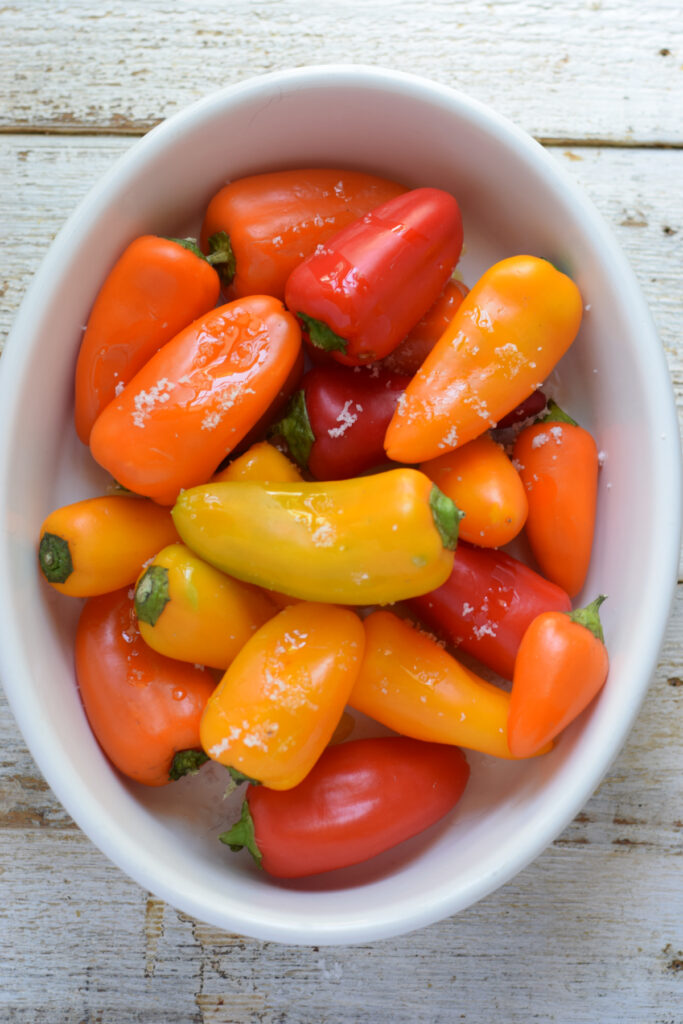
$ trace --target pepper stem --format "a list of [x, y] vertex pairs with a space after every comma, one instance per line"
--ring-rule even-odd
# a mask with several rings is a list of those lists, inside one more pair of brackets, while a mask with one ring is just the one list
[[286, 442], [291, 455], [301, 468], [307, 469], [311, 450], [316, 438], [310, 424], [304, 390], [300, 389], [293, 394], [289, 402], [283, 418], [272, 426], [269, 431], [270, 436], [282, 436]]
[[326, 351], [339, 351], [345, 354], [348, 346], [348, 341], [335, 333], [326, 323], [300, 312], [296, 312], [296, 317], [301, 321], [311, 343], [316, 347]]
[[430, 490], [429, 502], [434, 522], [444, 546], [450, 550], [454, 550], [457, 545], [460, 519], [464, 518], [464, 514], [449, 497], [434, 484]]
[[243, 800], [240, 819], [227, 831], [218, 836], [219, 840], [230, 847], [233, 852], [238, 852], [244, 848], [250, 852], [259, 868], [262, 868], [262, 854], [256, 842], [254, 825], [247, 800]]
[[224, 231], [220, 231], [210, 236], [208, 240], [209, 254], [205, 257], [211, 265], [216, 267], [222, 282], [226, 286], [231, 285], [236, 273], [236, 261], [229, 235]]
[[42, 535], [39, 546], [39, 564], [45, 578], [51, 583], [64, 583], [73, 571], [73, 564], [67, 540], [57, 535], [47, 532]]
[[170, 598], [168, 580], [169, 576], [168, 569], [159, 565], [150, 565], [139, 580], [135, 590], [134, 603], [136, 615], [139, 620], [154, 626]]
[[607, 599], [606, 595], [599, 595], [595, 600], [585, 607], [566, 613], [572, 621], [589, 629], [600, 642], [604, 643], [604, 634], [601, 621], [599, 615], [599, 609], [603, 602]]
[[202, 765], [208, 761], [209, 757], [203, 750], [191, 749], [177, 751], [174, 755], [169, 773], [169, 777], [173, 782], [186, 775], [193, 775], [197, 774]]
[[191, 252], [196, 256], [204, 260], [208, 259], [200, 249], [195, 238], [184, 238], [170, 237], [166, 236], [166, 240], [174, 243]]
[[568, 414], [551, 398], [547, 404], [547, 412], [537, 422], [543, 423], [550, 422], [564, 422], [578, 427], [578, 423]]

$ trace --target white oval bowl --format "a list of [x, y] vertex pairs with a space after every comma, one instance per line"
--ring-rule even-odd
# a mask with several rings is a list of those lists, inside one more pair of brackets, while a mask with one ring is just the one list
[[[410, 75], [359, 66], [321, 66], [265, 75], [213, 94], [167, 120], [131, 147], [87, 196], [53, 243], [22, 304], [0, 365], [0, 565], [1, 676], [14, 714], [36, 762], [60, 801], [91, 840], [138, 883], [178, 908], [212, 925], [266, 940], [304, 944], [344, 944], [401, 934], [451, 915], [490, 893], [530, 863], [568, 824], [593, 792], [627, 736], [648, 686], [666, 625], [676, 573], [680, 532], [680, 455], [676, 415], [664, 356], [636, 280], [605, 224], [544, 149], [498, 114], [456, 91]], [[44, 516], [61, 504], [99, 491], [105, 479], [76, 438], [72, 423], [72, 376], [82, 327], [103, 278], [128, 241], [146, 232], [175, 236], [197, 230], [208, 199], [224, 182], [253, 172], [306, 165], [352, 166], [416, 185], [444, 187], [457, 197], [464, 212], [466, 249], [460, 270], [469, 285], [496, 259], [522, 252], [548, 257], [575, 277], [587, 308], [579, 337], [553, 376], [552, 395], [593, 432], [606, 457], [601, 475], [594, 557], [582, 600], [607, 593], [602, 615], [611, 659], [610, 678], [596, 703], [565, 733], [550, 756], [515, 764], [471, 754], [472, 780], [458, 809], [427, 833], [362, 866], [305, 882], [278, 884], [255, 869], [246, 853], [235, 857], [216, 837], [237, 815], [241, 794], [223, 801], [224, 774], [210, 766], [197, 778], [152, 791], [126, 782], [110, 767], [89, 730], [75, 686], [71, 646], [81, 602], [63, 598], [43, 583], [36, 568], [36, 541]]]

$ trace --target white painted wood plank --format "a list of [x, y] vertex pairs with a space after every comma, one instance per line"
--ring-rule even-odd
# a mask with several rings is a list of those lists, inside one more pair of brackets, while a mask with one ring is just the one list
[[0, 127], [15, 129], [141, 131], [208, 92], [252, 75], [300, 65], [342, 62], [367, 63], [420, 74], [465, 91], [499, 110], [542, 139], [609, 140], [625, 143], [682, 143], [683, 125], [680, 114], [683, 95], [683, 22], [679, 0], [574, 0], [503, 0], [485, 4], [475, 0], [375, 0], [348, 0], [343, 9], [333, 0], [233, 0], [229, 4], [208, 0], [113, 0], [102, 6], [84, 0], [16, 0], [0, 9]]

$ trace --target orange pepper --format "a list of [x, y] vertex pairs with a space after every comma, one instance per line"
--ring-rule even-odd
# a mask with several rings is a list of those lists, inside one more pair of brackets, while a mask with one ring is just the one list
[[529, 509], [525, 530], [532, 552], [544, 576], [561, 587], [573, 598], [582, 589], [590, 564], [596, 515], [599, 457], [596, 444], [590, 433], [568, 417], [551, 400], [548, 415], [541, 421], [526, 427], [518, 436], [512, 453], [527, 494]]
[[140, 633], [147, 644], [161, 654], [188, 662], [225, 669], [245, 643], [261, 625], [277, 613], [278, 608], [261, 590], [236, 580], [217, 570], [192, 553], [185, 545], [179, 543], [166, 546], [157, 553], [138, 579], [135, 592], [135, 606]]
[[283, 299], [286, 281], [293, 269], [323, 243], [344, 227], [405, 190], [400, 184], [360, 172], [325, 168], [277, 171], [241, 178], [223, 187], [209, 202], [201, 232], [201, 247], [207, 252], [225, 248], [233, 255], [230, 271], [223, 270], [221, 275], [230, 295], [235, 297], [263, 293]]
[[481, 547], [499, 547], [508, 543], [521, 531], [527, 518], [528, 504], [525, 489], [518, 473], [501, 445], [486, 434], [469, 442], [456, 450], [424, 463], [419, 467], [460, 509], [464, 515], [459, 528], [459, 537]]
[[200, 757], [194, 763], [201, 763], [199, 728], [202, 713], [215, 684], [211, 674], [195, 666], [162, 656], [148, 647], [139, 634], [132, 600], [127, 588], [88, 599], [78, 622], [75, 645], [75, 664], [79, 690], [92, 731], [111, 762], [126, 776], [148, 786], [161, 786], [171, 781], [175, 755], [192, 751]]
[[601, 689], [608, 675], [609, 661], [599, 616], [599, 607], [606, 598], [602, 595], [586, 607], [569, 613], [545, 612], [534, 619], [524, 634], [516, 658], [510, 702], [508, 726], [510, 748], [518, 757], [531, 756], [560, 733], [585, 709]]
[[400, 462], [417, 463], [440, 456], [475, 438], [508, 414], [538, 387], [572, 343], [578, 331], [582, 314], [582, 299], [576, 284], [545, 260], [521, 254], [493, 265], [477, 282], [462, 303], [451, 322], [407, 388], [386, 431], [385, 446], [389, 458]]
[[461, 281], [451, 278], [445, 286], [440, 296], [402, 342], [386, 357], [382, 361], [382, 366], [395, 373], [413, 376], [417, 372], [431, 350], [449, 325], [467, 293], [468, 289]]
[[332, 605], [300, 603], [283, 610], [261, 628], [245, 645], [231, 664], [208, 703], [201, 722], [201, 744], [209, 757], [272, 789], [291, 789], [306, 776], [334, 735], [359, 669], [364, 647], [363, 625], [355, 613]]
[[507, 722], [510, 698], [507, 692], [482, 679], [455, 659], [431, 636], [415, 628], [391, 612], [379, 610], [365, 618], [366, 646], [361, 669], [348, 701], [349, 705], [398, 733], [424, 741], [452, 744], [504, 758], [512, 758], [507, 738]]
[[39, 564], [45, 579], [59, 592], [76, 597], [87, 597], [107, 593], [133, 583], [136, 579], [144, 562], [153, 557], [160, 548], [179, 539], [169, 511], [148, 500], [133, 496], [109, 495], [86, 499], [56, 509], [45, 520], [40, 529]]
[[272, 402], [300, 353], [301, 337], [297, 322], [276, 298], [256, 295], [219, 307], [194, 322], [154, 355], [97, 419], [90, 436], [90, 448], [95, 459], [128, 489], [172, 505], [180, 490], [206, 481]]
[[261, 481], [267, 483], [288, 483], [302, 480], [302, 476], [295, 464], [278, 449], [265, 440], [254, 444], [245, 452], [236, 458], [212, 477], [212, 483], [224, 481]]
[[190, 240], [176, 240], [147, 235], [136, 239], [126, 248], [106, 277], [90, 313], [78, 356], [75, 379], [75, 424], [79, 438], [87, 445], [93, 424], [102, 410], [155, 352], [191, 322], [214, 307], [219, 296], [220, 284], [218, 273]]

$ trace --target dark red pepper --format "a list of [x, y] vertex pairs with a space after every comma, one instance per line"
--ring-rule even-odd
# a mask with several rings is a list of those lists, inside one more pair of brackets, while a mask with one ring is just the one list
[[424, 742], [401, 736], [387, 736], [351, 741], [327, 748], [304, 780], [291, 790], [275, 790], [249, 785], [240, 821], [218, 838], [236, 852], [246, 847], [264, 870], [275, 877], [292, 878], [308, 876], [360, 863], [425, 830], [449, 812], [460, 799], [469, 777], [469, 766], [461, 750], [454, 746]]
[[350, 368], [329, 364], [315, 366], [304, 375], [301, 389], [294, 393], [284, 418], [272, 428], [271, 433], [284, 438], [295, 461], [320, 481], [350, 478], [387, 461], [383, 445], [385, 433], [401, 394], [410, 380], [408, 376], [389, 373], [377, 366]]
[[461, 541], [456, 551], [451, 576], [440, 588], [406, 602], [411, 611], [427, 626], [443, 639], [477, 658], [482, 663], [507, 679], [512, 679], [516, 654], [526, 629], [535, 617], [546, 611], [571, 611], [571, 601], [565, 591], [507, 553], [496, 549], [481, 549]]
[[286, 306], [299, 317], [304, 333], [312, 345], [328, 350], [336, 361], [349, 365], [358, 365], [383, 358], [401, 342], [436, 300], [457, 264], [462, 248], [462, 221], [457, 201], [448, 193], [435, 188], [420, 188], [391, 199], [342, 230], [295, 268], [288, 279], [285, 291]]

